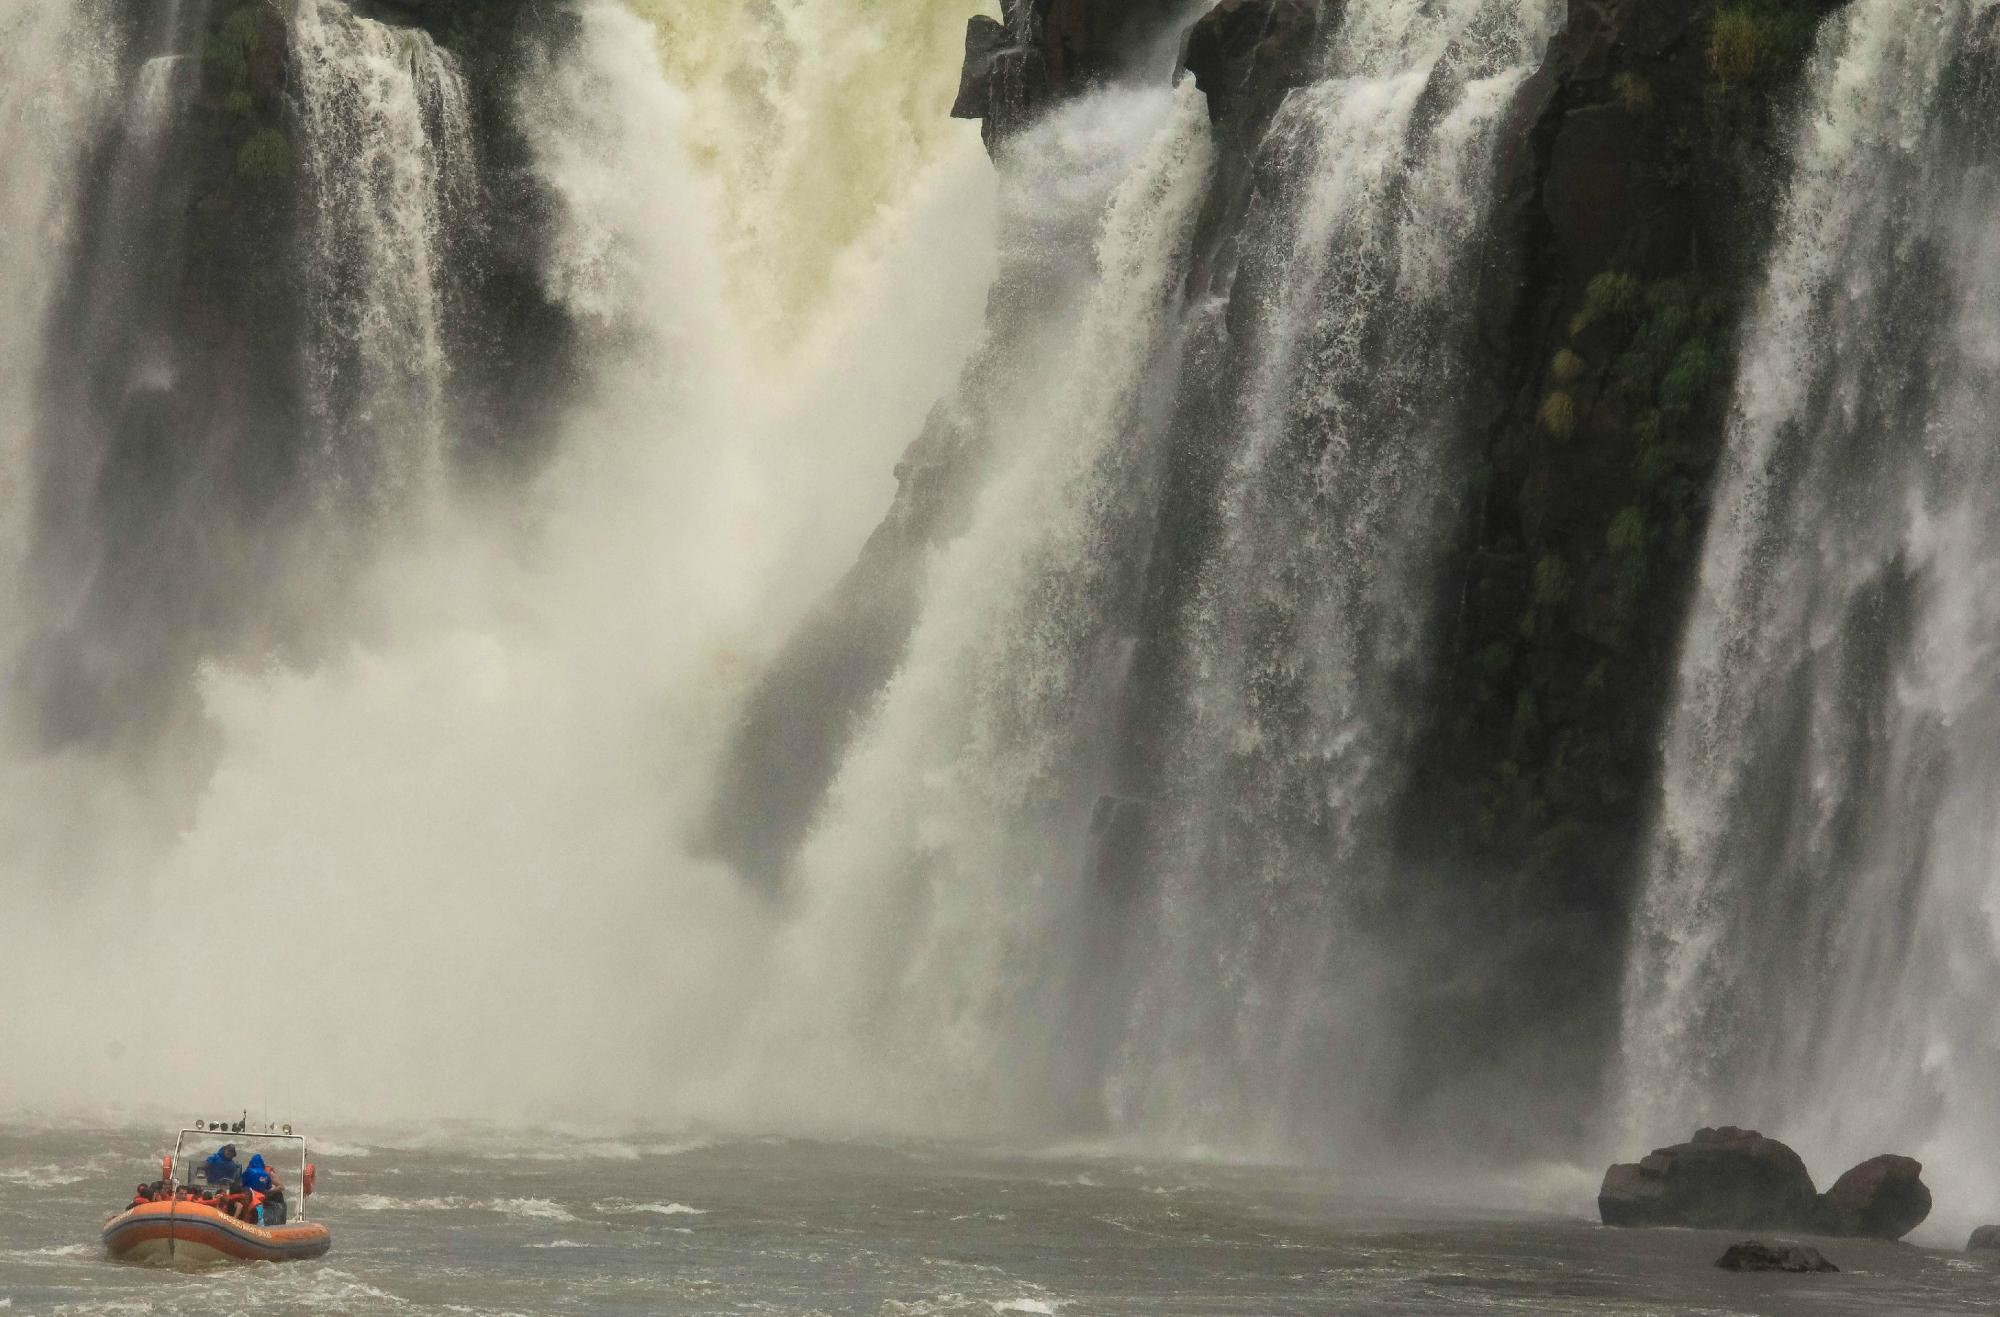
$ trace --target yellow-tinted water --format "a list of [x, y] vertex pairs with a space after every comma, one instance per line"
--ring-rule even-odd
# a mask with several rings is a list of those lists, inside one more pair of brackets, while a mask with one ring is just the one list
[[718, 189], [731, 288], [747, 320], [781, 339], [824, 297], [840, 256], [863, 238], [944, 150], [978, 150], [976, 126], [947, 117], [958, 79], [965, 23], [982, 5], [970, 0], [629, 0], [656, 27], [668, 79], [687, 96], [686, 143]]

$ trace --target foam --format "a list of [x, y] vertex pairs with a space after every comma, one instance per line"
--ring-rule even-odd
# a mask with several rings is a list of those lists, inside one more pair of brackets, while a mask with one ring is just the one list
[[667, 1216], [682, 1215], [706, 1215], [708, 1210], [694, 1207], [677, 1202], [628, 1204], [614, 1201], [593, 1204], [593, 1210], [606, 1214], [654, 1214]]
[[89, 1169], [60, 1167], [52, 1165], [34, 1167], [0, 1169], [0, 1183], [14, 1184], [36, 1189], [54, 1188], [79, 1183], [90, 1177]]
[[532, 1219], [573, 1223], [577, 1218], [566, 1207], [546, 1198], [523, 1197], [483, 1200], [457, 1196], [414, 1198], [402, 1198], [379, 1194], [361, 1194], [341, 1199], [341, 1205], [359, 1211], [393, 1212], [482, 1211]]
[[476, 1203], [472, 1205], [476, 1209], [496, 1212], [530, 1219], [569, 1222], [578, 1220], [567, 1208], [551, 1200], [542, 1198], [517, 1197]]

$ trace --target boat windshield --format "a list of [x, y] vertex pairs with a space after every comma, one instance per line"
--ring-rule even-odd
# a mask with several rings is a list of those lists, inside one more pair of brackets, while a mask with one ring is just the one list
[[236, 1167], [247, 1168], [253, 1156], [262, 1156], [267, 1167], [285, 1189], [293, 1219], [304, 1219], [304, 1169], [309, 1156], [303, 1136], [271, 1132], [234, 1132], [219, 1127], [202, 1130], [184, 1129], [180, 1132], [174, 1154], [174, 1175], [177, 1183], [186, 1186], [204, 1186], [203, 1167], [207, 1159], [225, 1145], [234, 1145]]

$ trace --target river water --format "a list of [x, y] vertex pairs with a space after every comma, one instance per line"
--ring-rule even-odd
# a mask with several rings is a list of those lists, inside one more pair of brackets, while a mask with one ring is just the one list
[[334, 1251], [323, 1261], [184, 1273], [108, 1261], [96, 1245], [100, 1222], [157, 1163], [163, 1139], [151, 1130], [0, 1126], [0, 1310], [13, 1313], [685, 1314], [1061, 1314], [1588, 1313], [1865, 1314], [1987, 1311], [2000, 1299], [2000, 1262], [1908, 1245], [1823, 1241], [1840, 1275], [1743, 1277], [1710, 1265], [1735, 1236], [1703, 1231], [1611, 1231], [1577, 1215], [1429, 1206], [1383, 1198], [1314, 1172], [1142, 1160], [1106, 1153], [1017, 1154], [920, 1144], [836, 1144], [787, 1140], [605, 1139], [467, 1132], [322, 1143], [314, 1154], [322, 1173], [310, 1214], [334, 1229]]

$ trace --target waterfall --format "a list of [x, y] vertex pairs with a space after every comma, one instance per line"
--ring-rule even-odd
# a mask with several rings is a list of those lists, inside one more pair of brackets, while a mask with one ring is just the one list
[[1916, 1154], [1952, 1214], [2000, 1207], [1988, 1168], [2000, 1119], [2000, 1033], [1991, 1008], [2000, 988], [2000, 840], [1993, 823], [2000, 800], [2000, 536], [1991, 507], [2000, 407], [2000, 208], [2000, 30], [1991, 0], [1861, 0], [1823, 30], [1793, 151], [1795, 172], [1768, 273], [1750, 324], [1665, 754], [1665, 777], [1626, 982], [1624, 1079], [1628, 1136], [1650, 1147], [1703, 1122], [1753, 1124], [1796, 1143], [1813, 1166], [1832, 1170], [1888, 1148]]
[[[41, 0], [9, 0], [0, 6], [0, 139], [9, 144], [0, 157], [0, 318], [0, 540], [0, 558], [14, 578], [25, 547], [28, 488], [24, 487], [37, 404], [34, 395], [41, 360], [44, 323], [57, 277], [59, 254], [66, 251], [74, 233], [78, 174], [86, 137], [105, 108], [118, 54], [104, 14], [89, 4], [49, 4]], [[20, 610], [8, 607], [0, 627], [11, 634]]]
[[[1179, 304], [1190, 226], [1209, 180], [1207, 129], [1187, 87], [1147, 143], [1079, 160], [1131, 136], [1146, 99], [1107, 93], [1055, 114], [1003, 151], [1004, 193], [1058, 233], [1067, 208], [1104, 218], [1077, 300], [1030, 308], [1021, 357], [990, 372], [1025, 382], [958, 403], [990, 466], [967, 530], [931, 561], [909, 653], [844, 763], [798, 864], [803, 909], [792, 932], [771, 1088], [806, 1080], [816, 1102], [831, 1075], [866, 1108], [922, 1126], [1103, 1125], [1132, 1136], [1272, 1151], [1359, 1132], [1326, 1091], [1347, 1067], [1383, 1076], [1361, 1053], [1396, 1033], [1359, 942], [1341, 944], [1350, 896], [1385, 878], [1387, 816], [1456, 498], [1464, 422], [1453, 401], [1471, 323], [1458, 292], [1479, 268], [1493, 142], [1516, 89], [1544, 56], [1560, 7], [1541, 0], [1473, 0], [1441, 7], [1391, 2], [1350, 5], [1320, 82], [1292, 99], [1273, 131], [1265, 168], [1280, 181], [1249, 221], [1250, 335], [1229, 359], [1244, 382], [1220, 426], [1187, 437], [1179, 407], [1184, 353], [1220, 328], [1214, 307]], [[1148, 735], [1170, 747], [1158, 798], [1127, 800], [1118, 749], [1138, 635], [1130, 627], [1154, 551], [1170, 444], [1226, 455], [1214, 516], [1222, 528], [1176, 630], [1181, 694]], [[1122, 895], [1091, 858], [1102, 847], [1127, 849]], [[1041, 181], [1115, 176], [1108, 198]], [[1133, 812], [1150, 816], [1150, 843], [1115, 836]], [[1038, 247], [1040, 268], [1063, 268], [1060, 241]]]
[[[1003, 226], [1034, 261], [1077, 272], [961, 406], [985, 432], [992, 468], [967, 530], [930, 564], [924, 611], [904, 663], [834, 783], [824, 818], [799, 861], [805, 906], [788, 935], [765, 1041], [772, 1050], [756, 1082], [798, 1117], [864, 1120], [870, 1108], [916, 1127], [960, 1129], [1044, 1119], [1064, 1039], [1037, 1026], [1064, 1008], [1075, 956], [1075, 843], [1095, 798], [1076, 789], [1092, 776], [1120, 654], [1102, 627], [1111, 596], [1131, 583], [1121, 568], [1157, 470], [1147, 401], [1172, 374], [1179, 322], [1176, 292], [1212, 149], [1202, 100], [1189, 83], [1176, 94], [1112, 91], [1056, 113], [1009, 149], [1002, 172]], [[831, 1074], [849, 1106], [812, 1113]], [[1060, 248], [1065, 236], [1083, 247], [1073, 263]]]
[[456, 59], [419, 29], [392, 27], [355, 14], [343, 0], [299, 0], [292, 27], [302, 138], [298, 153], [309, 216], [311, 341], [306, 350], [310, 410], [319, 427], [327, 478], [353, 488], [363, 499], [396, 503], [437, 485], [449, 452], [447, 380], [450, 252], [457, 227], [475, 223], [476, 165], [472, 116], [466, 85]]
[[1441, 559], [1462, 487], [1463, 418], [1456, 401], [1471, 324], [1463, 289], [1477, 281], [1495, 135], [1521, 82], [1538, 67], [1561, 10], [1542, 0], [1460, 0], [1439, 6], [1377, 0], [1347, 6], [1321, 81], [1289, 100], [1271, 131], [1283, 207], [1249, 222], [1256, 248], [1242, 276], [1259, 284], [1259, 309], [1237, 415], [1241, 436], [1218, 491], [1218, 535], [1181, 624], [1179, 726], [1169, 734], [1154, 864], [1158, 890], [1136, 1011], [1112, 1087], [1124, 1121], [1200, 1142], [1219, 1128], [1266, 1152], [1313, 1143], [1341, 1155], [1372, 1118], [1395, 1065], [1394, 949], [1376, 944], [1362, 926], [1389, 891], [1387, 820], [1416, 718]]

